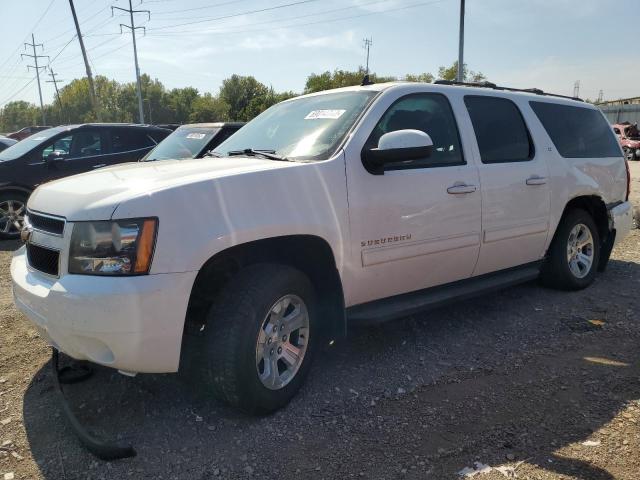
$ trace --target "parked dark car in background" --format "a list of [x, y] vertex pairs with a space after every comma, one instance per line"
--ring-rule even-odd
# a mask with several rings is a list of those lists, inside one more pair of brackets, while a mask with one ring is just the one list
[[242, 127], [246, 123], [242, 122], [220, 122], [218, 123], [204, 123], [183, 125], [178, 128], [141, 159], [141, 161], [200, 158], [204, 156], [208, 151], [212, 150]]
[[15, 132], [7, 134], [7, 137], [14, 139], [19, 141], [32, 135], [39, 132], [52, 128], [51, 126], [29, 126], [21, 129]]
[[19, 236], [25, 213], [27, 200], [31, 192], [42, 183], [114, 164], [137, 161], [171, 133], [169, 130], [146, 125], [122, 124], [85, 124], [55, 127], [31, 136], [0, 152], [0, 238], [15, 238]]
[[18, 141], [4, 136], [0, 136], [0, 152], [13, 145]]

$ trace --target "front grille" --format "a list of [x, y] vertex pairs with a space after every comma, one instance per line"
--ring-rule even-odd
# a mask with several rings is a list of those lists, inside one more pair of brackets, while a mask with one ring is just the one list
[[31, 267], [44, 273], [54, 276], [58, 276], [59, 272], [59, 252], [54, 250], [31, 244], [27, 244], [26, 247], [28, 263]]
[[64, 230], [65, 222], [63, 219], [58, 219], [33, 213], [28, 211], [28, 221], [35, 229], [50, 233], [57, 235], [62, 235]]

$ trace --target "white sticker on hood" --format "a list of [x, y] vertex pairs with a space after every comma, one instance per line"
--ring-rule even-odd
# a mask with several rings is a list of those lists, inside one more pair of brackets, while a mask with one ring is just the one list
[[189, 133], [186, 137], [186, 138], [191, 139], [202, 139], [206, 136], [205, 135], [204, 133]]
[[332, 110], [326, 109], [328, 110], [316, 110], [312, 111], [304, 118], [305, 120], [316, 119], [337, 119], [344, 114], [346, 110], [342, 109], [330, 109]]

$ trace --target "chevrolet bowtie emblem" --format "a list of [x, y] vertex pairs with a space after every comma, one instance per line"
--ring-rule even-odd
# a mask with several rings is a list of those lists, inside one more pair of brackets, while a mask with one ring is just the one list
[[31, 227], [26, 225], [22, 228], [22, 229], [20, 233], [20, 237], [23, 243], [28, 243], [30, 239], [31, 235], [33, 231]]

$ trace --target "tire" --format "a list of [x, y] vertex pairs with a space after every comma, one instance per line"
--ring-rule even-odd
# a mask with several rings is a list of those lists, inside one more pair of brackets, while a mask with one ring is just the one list
[[0, 193], [0, 240], [12, 240], [20, 238], [20, 231], [22, 227], [24, 214], [26, 213], [26, 206], [28, 197], [27, 193], [9, 191], [11, 192]]
[[[569, 211], [562, 219], [548, 252], [541, 274], [542, 283], [547, 286], [558, 289], [567, 290], [578, 290], [586, 288], [594, 281], [600, 257], [601, 244], [596, 224], [590, 214], [580, 208]], [[584, 244], [578, 248], [581, 242], [576, 240], [576, 232], [578, 240], [582, 237]], [[590, 258], [591, 262], [587, 269], [587, 258]], [[575, 260], [570, 262], [570, 257]]]
[[[274, 264], [259, 264], [242, 269], [228, 284], [219, 295], [209, 311], [202, 341], [194, 359], [187, 367], [193, 371], [187, 373], [192, 379], [196, 378], [198, 388], [249, 414], [264, 414], [272, 412], [286, 405], [301, 387], [307, 375], [319, 341], [319, 330], [316, 317], [316, 296], [312, 284], [304, 274], [292, 267]], [[291, 331], [287, 341], [283, 341], [288, 332], [288, 328], [284, 328], [297, 310], [299, 319], [307, 313], [306, 329]], [[297, 357], [291, 354], [293, 347], [298, 348], [301, 359], [295, 368], [291, 365]], [[283, 316], [274, 312], [288, 303]], [[277, 370], [277, 375], [269, 374]]]
[[636, 160], [635, 152], [634, 150], [627, 147], [624, 147], [623, 150], [624, 156], [626, 160], [631, 161]]

